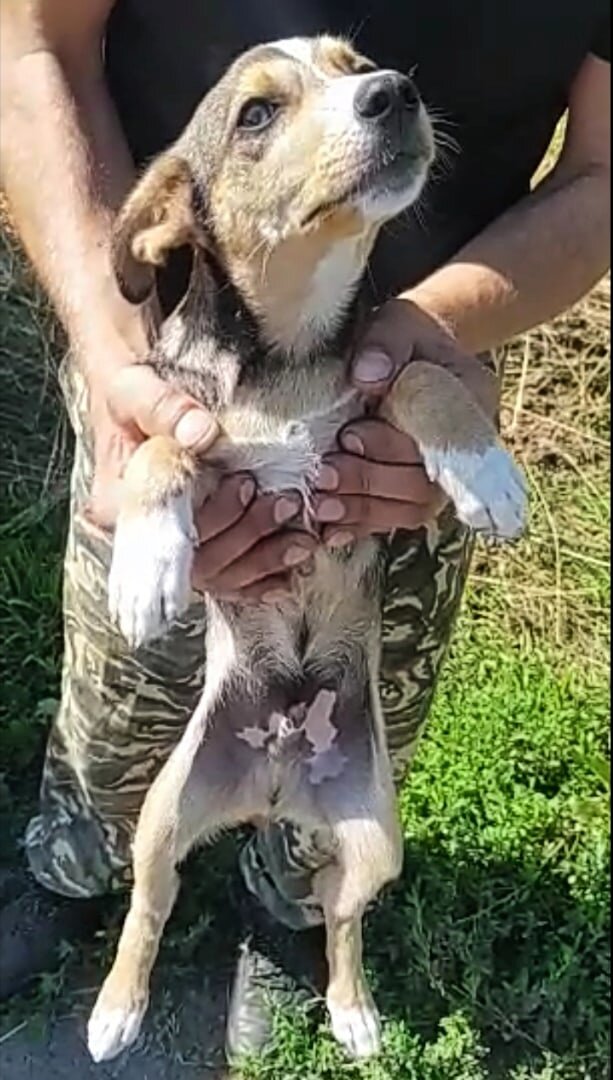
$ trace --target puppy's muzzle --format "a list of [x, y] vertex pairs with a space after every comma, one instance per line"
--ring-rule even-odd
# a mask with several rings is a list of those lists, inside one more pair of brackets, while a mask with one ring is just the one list
[[354, 99], [354, 109], [357, 119], [370, 125], [408, 127], [415, 121], [419, 110], [420, 100], [416, 89], [410, 78], [397, 72], [375, 73], [361, 82]]

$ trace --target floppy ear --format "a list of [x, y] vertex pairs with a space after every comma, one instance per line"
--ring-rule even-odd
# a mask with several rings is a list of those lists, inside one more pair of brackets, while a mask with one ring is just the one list
[[133, 304], [143, 303], [153, 288], [155, 279], [154, 268], [163, 265], [170, 250], [196, 240], [198, 230], [194, 212], [194, 184], [190, 168], [185, 160], [167, 152], [153, 163], [128, 197], [118, 216], [113, 230], [112, 247], [112, 263], [122, 295]]

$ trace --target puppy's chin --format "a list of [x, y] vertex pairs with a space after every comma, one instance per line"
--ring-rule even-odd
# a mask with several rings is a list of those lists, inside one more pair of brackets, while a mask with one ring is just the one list
[[291, 232], [310, 232], [324, 222], [336, 217], [340, 219], [355, 214], [369, 227], [384, 222], [408, 209], [419, 197], [428, 178], [430, 161], [425, 157], [399, 160], [380, 169], [375, 163], [357, 174], [355, 180], [349, 181], [342, 192], [321, 201], [313, 208], [300, 214], [298, 227], [292, 226]]
[[383, 223], [409, 209], [418, 199], [426, 183], [429, 169], [428, 164], [424, 159], [423, 164], [414, 166], [409, 172], [389, 178], [383, 178], [355, 197], [354, 204], [363, 215], [365, 220], [372, 224]]

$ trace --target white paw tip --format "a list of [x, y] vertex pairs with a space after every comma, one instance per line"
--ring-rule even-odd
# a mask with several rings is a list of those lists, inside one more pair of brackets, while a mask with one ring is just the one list
[[110, 615], [130, 644], [137, 646], [162, 635], [168, 626], [188, 608], [192, 594], [190, 577], [193, 559], [194, 541], [190, 499], [184, 495], [172, 499], [164, 506], [149, 513], [120, 518], [116, 530], [108, 589]]
[[527, 490], [523, 476], [511, 457], [501, 446], [492, 445], [482, 453], [452, 450], [445, 451], [423, 448], [423, 454], [427, 472], [431, 480], [437, 481], [452, 501], [459, 519], [473, 529], [501, 539], [509, 540], [518, 537], [524, 528], [527, 511]]
[[138, 1035], [145, 1010], [144, 1006], [140, 1009], [126, 1010], [121, 1008], [109, 1009], [95, 1009], [88, 1023], [87, 1036], [87, 1041], [89, 1052], [93, 1060], [97, 1063], [114, 1058], [133, 1043]]
[[379, 1015], [374, 1005], [365, 1003], [349, 1008], [344, 1008], [328, 1003], [333, 1035], [351, 1056], [356, 1059], [363, 1059], [375, 1056], [381, 1050], [381, 1023]]

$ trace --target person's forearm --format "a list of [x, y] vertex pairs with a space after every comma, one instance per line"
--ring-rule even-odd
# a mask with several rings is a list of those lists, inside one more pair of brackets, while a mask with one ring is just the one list
[[476, 353], [493, 349], [521, 333], [554, 317], [585, 295], [608, 269], [610, 256], [610, 176], [605, 168], [596, 167], [574, 176], [555, 172], [531, 194], [469, 243], [448, 263], [406, 295], [446, 324], [463, 347]]
[[36, 270], [51, 297], [72, 341], [90, 375], [95, 375], [107, 356], [109, 366], [131, 351], [138, 357], [147, 345], [142, 314], [122, 300], [109, 265], [109, 239], [112, 216], [130, 184], [133, 174], [131, 159], [104, 84], [101, 61], [94, 44], [90, 56], [61, 64], [52, 51], [11, 26], [3, 27], [2, 60], [2, 97], [0, 123], [2, 155], [2, 184], [8, 199], [13, 219]]

